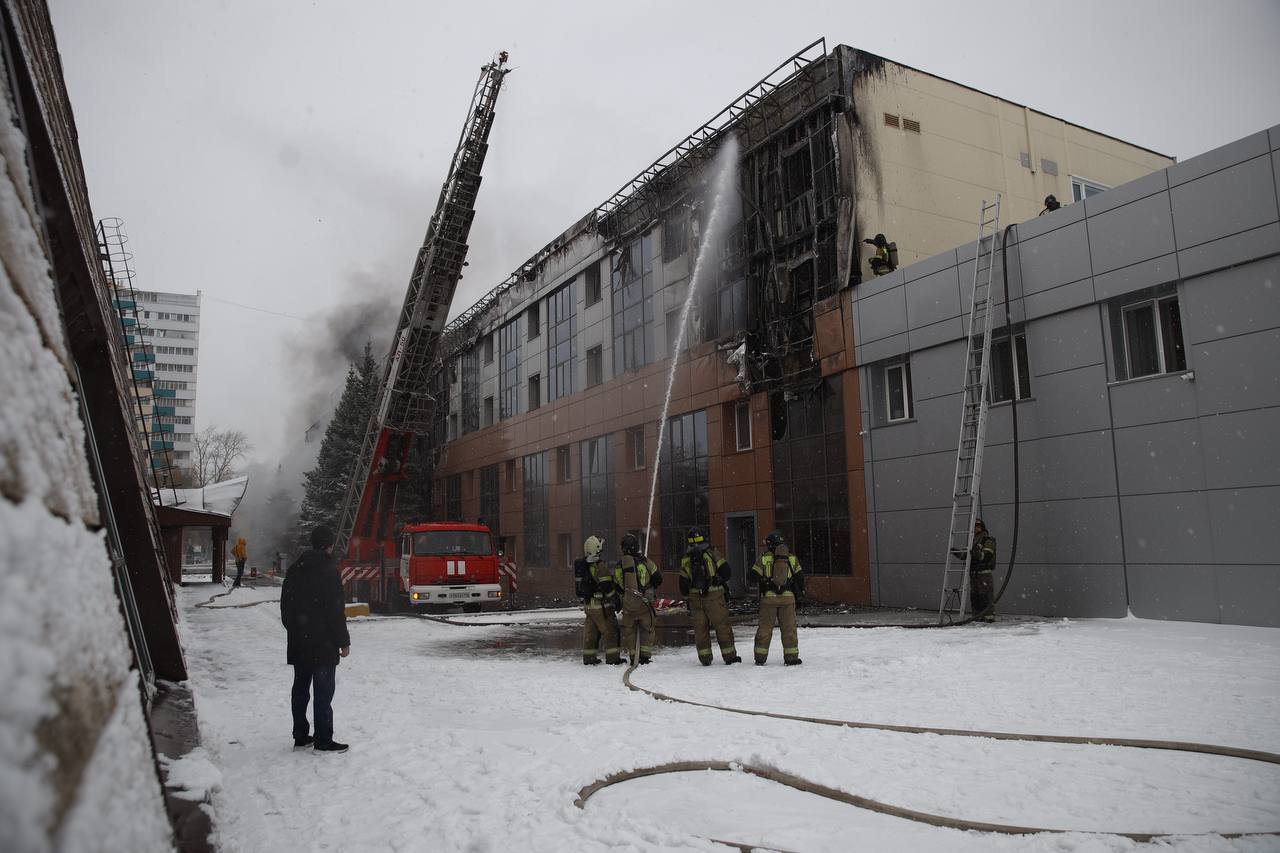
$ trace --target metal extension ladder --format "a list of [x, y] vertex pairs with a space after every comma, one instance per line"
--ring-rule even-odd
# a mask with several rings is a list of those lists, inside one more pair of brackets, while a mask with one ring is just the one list
[[974, 273], [963, 383], [963, 406], [952, 493], [953, 498], [938, 620], [941, 625], [954, 614], [954, 621], [964, 621], [969, 597], [970, 565], [974, 523], [978, 506], [988, 409], [987, 389], [990, 370], [990, 343], [993, 317], [991, 293], [997, 237], [999, 230], [1001, 197], [998, 192], [993, 203], [982, 202], [975, 255]]

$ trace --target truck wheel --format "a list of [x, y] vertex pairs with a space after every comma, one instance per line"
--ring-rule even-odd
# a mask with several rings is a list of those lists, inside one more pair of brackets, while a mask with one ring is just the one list
[[482, 606], [478, 603], [467, 603], [463, 605], [463, 611], [469, 613], [478, 613], [482, 611]]

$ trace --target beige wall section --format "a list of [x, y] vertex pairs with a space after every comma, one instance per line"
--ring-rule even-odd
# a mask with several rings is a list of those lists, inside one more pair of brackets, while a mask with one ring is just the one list
[[[856, 184], [858, 235], [860, 239], [882, 232], [898, 246], [900, 267], [974, 240], [979, 203], [1003, 192], [1002, 223], [1032, 219], [1042, 210], [1044, 197], [1052, 193], [1065, 204], [1072, 202], [1070, 178], [1075, 175], [1111, 187], [1172, 164], [1173, 159], [923, 72], [886, 62], [882, 72], [862, 73], [853, 84], [853, 100], [872, 159], [858, 158]], [[919, 133], [885, 125], [885, 113], [919, 122]], [[860, 243], [861, 270], [867, 277], [870, 247]], [[1057, 176], [1042, 171], [1041, 159], [1057, 163]], [[1022, 165], [1021, 154], [1031, 149], [1033, 170]]]

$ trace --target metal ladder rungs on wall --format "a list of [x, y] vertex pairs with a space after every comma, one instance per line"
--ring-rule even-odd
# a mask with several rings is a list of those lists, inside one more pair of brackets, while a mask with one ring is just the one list
[[974, 274], [962, 390], [964, 397], [952, 493], [953, 498], [938, 619], [940, 625], [949, 620], [964, 621], [968, 604], [970, 554], [973, 542], [973, 520], [976, 516], [979, 496], [988, 405], [986, 394], [990, 370], [990, 341], [992, 329], [991, 294], [997, 236], [999, 229], [1001, 197], [998, 193], [993, 203], [982, 202], [974, 262]]

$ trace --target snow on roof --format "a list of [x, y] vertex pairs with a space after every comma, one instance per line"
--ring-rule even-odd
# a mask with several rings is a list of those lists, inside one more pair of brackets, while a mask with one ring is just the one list
[[247, 490], [248, 476], [242, 476], [228, 480], [193, 489], [166, 489], [161, 491], [157, 505], [196, 511], [201, 511], [231, 517]]

